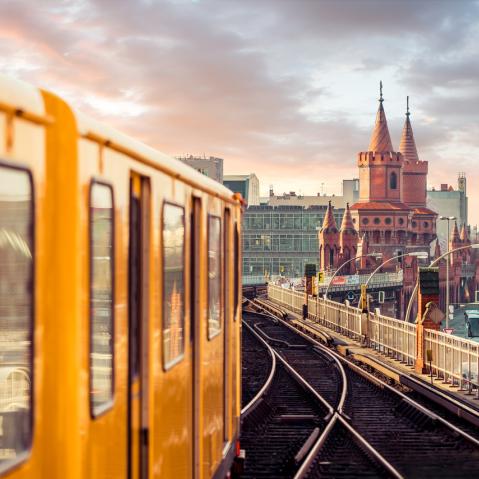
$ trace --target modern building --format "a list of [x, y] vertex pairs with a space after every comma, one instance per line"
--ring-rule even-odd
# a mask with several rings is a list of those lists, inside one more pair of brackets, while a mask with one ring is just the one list
[[224, 175], [223, 184], [228, 188], [234, 192], [240, 193], [249, 206], [260, 204], [259, 181], [257, 177], [254, 173], [247, 175]]
[[178, 156], [176, 158], [195, 169], [201, 173], [221, 183], [223, 182], [223, 159], [210, 156], [209, 158], [204, 157], [194, 156], [190, 155], [185, 157]]
[[267, 204], [270, 206], [300, 206], [304, 207], [317, 206], [322, 206], [327, 207], [330, 201], [333, 207], [344, 209], [347, 203], [355, 203], [359, 198], [359, 178], [347, 179], [342, 181], [342, 195], [327, 195], [319, 193], [310, 196], [299, 194], [293, 191], [279, 195], [275, 195], [272, 185], [270, 188], [269, 196], [261, 199], [261, 204]]
[[[452, 185], [445, 184], [441, 184], [439, 189], [433, 188], [427, 191], [427, 203], [428, 207], [437, 212], [439, 215], [447, 217], [456, 217], [458, 225], [468, 225], [468, 212], [467, 181], [464, 173], [459, 173], [456, 190]], [[439, 221], [437, 224], [437, 235], [443, 248], [447, 245], [447, 221]]]
[[[305, 263], [313, 263], [319, 266], [319, 256], [318, 231], [322, 224], [328, 207], [321, 205], [314, 205], [307, 208], [300, 206], [280, 206], [259, 205], [248, 207], [245, 212], [243, 223], [243, 276], [268, 276], [283, 275], [289, 277], [298, 277], [303, 275]], [[343, 214], [343, 209], [338, 209], [334, 211], [335, 220], [340, 221]]]

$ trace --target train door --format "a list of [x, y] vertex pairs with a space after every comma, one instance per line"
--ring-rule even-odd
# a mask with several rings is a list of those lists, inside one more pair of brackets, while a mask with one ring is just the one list
[[224, 383], [223, 400], [224, 415], [223, 419], [224, 425], [224, 441], [227, 447], [229, 444], [230, 405], [230, 396], [231, 392], [230, 387], [231, 378], [230, 373], [230, 316], [231, 310], [230, 306], [231, 302], [230, 298], [231, 286], [230, 264], [231, 240], [230, 230], [231, 214], [229, 209], [225, 209], [224, 218], [224, 295], [224, 371], [224, 375], [223, 379]]
[[128, 379], [128, 475], [129, 479], [145, 479], [148, 475], [148, 439], [149, 432], [148, 409], [148, 298], [149, 248], [149, 225], [150, 191], [148, 179], [132, 173], [130, 180], [129, 254], [129, 321], [128, 348], [129, 352]]
[[200, 452], [199, 448], [200, 440], [200, 388], [199, 384], [200, 376], [200, 343], [201, 339], [200, 332], [201, 310], [200, 298], [201, 264], [201, 200], [198, 198], [193, 198], [193, 206], [191, 220], [191, 230], [190, 234], [191, 242], [191, 279], [190, 290], [191, 294], [190, 305], [190, 319], [191, 323], [190, 328], [190, 341], [192, 352], [192, 409], [193, 413], [192, 417], [193, 423], [193, 478], [198, 478], [200, 474]]

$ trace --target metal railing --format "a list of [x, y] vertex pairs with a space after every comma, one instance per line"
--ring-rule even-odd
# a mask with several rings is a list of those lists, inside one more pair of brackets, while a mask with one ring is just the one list
[[[321, 298], [308, 296], [308, 318], [332, 330], [354, 339], [386, 356], [390, 357], [410, 366], [414, 366], [417, 355], [416, 332], [416, 325], [382, 315], [378, 311], [370, 312], [367, 318], [363, 316], [358, 308]], [[446, 382], [465, 390], [472, 394], [474, 389], [479, 399], [479, 343], [438, 331], [425, 329], [424, 333], [425, 339], [424, 349], [432, 351], [432, 360], [425, 365], [432, 374]], [[306, 294], [269, 284], [268, 289], [268, 297], [279, 304], [301, 315]]]
[[425, 350], [432, 350], [432, 356], [431, 367], [433, 375], [439, 378], [442, 378], [445, 383], [449, 383], [453, 386], [457, 386], [461, 390], [465, 390], [472, 394], [472, 390], [476, 389], [477, 396], [479, 399], [479, 385], [478, 381], [479, 361], [479, 343], [434, 330], [425, 330]]

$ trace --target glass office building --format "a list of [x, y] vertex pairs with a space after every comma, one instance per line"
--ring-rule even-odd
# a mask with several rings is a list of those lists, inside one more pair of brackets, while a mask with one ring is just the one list
[[[261, 205], [257, 206], [251, 206], [245, 211], [243, 226], [243, 276], [282, 275], [289, 277], [298, 277], [303, 275], [305, 263], [314, 263], [319, 269], [319, 254], [318, 231], [322, 224], [327, 207], [322, 205], [316, 205], [308, 207], [296, 206], [278, 206]], [[339, 228], [341, 223], [344, 210], [340, 209], [334, 209], [334, 215]]]

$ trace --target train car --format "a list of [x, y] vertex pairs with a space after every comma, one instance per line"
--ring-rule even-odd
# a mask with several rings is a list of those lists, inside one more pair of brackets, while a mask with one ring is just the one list
[[240, 253], [241, 199], [223, 186], [178, 161], [74, 111], [67, 103], [53, 94], [7, 78], [0, 78], [0, 478], [206, 478], [227, 476], [238, 447], [240, 404]]

